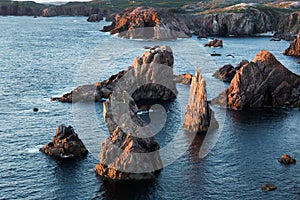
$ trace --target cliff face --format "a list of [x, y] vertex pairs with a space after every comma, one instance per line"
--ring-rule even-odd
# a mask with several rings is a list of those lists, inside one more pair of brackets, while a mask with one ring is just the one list
[[42, 16], [44, 17], [63, 16], [88, 16], [94, 14], [98, 14], [104, 16], [110, 15], [113, 11], [109, 10], [110, 9], [97, 8], [89, 7], [91, 6], [78, 5], [70, 6], [65, 5], [61, 6], [53, 6], [46, 8], [42, 10]]
[[279, 20], [279, 16], [269, 15], [258, 11], [254, 11], [250, 13], [223, 13], [211, 14], [189, 15], [183, 15], [181, 16], [190, 29], [194, 31], [196, 34], [203, 35], [228, 36], [231, 35], [249, 35], [257, 33], [261, 33], [269, 31], [273, 31], [277, 24]]
[[3, 16], [13, 15], [14, 16], [40, 16], [42, 12], [43, 6], [39, 6], [38, 4], [30, 5], [21, 5], [18, 3], [10, 3], [12, 4], [2, 5], [0, 7], [0, 15]]
[[265, 50], [260, 51], [253, 60], [253, 61], [248, 64], [243, 66], [237, 71], [228, 88], [211, 102], [226, 106], [235, 109], [241, 109], [249, 107], [256, 107], [273, 106], [275, 107], [287, 105], [300, 107], [300, 77], [290, 71], [281, 64], [272, 54]]
[[190, 30], [201, 36], [209, 35], [214, 36], [225, 36], [234, 35], [238, 36], [243, 35], [251, 35], [259, 33], [264, 33], [270, 31], [274, 31], [279, 33], [283, 33], [296, 34], [300, 31], [300, 12], [295, 12], [290, 14], [286, 14], [277, 12], [264, 12], [257, 10], [251, 10], [251, 12], [247, 12], [235, 13], [231, 12], [217, 13], [202, 14], [188, 15], [179, 15], [180, 18], [186, 23]]
[[146, 9], [140, 7], [135, 8], [128, 8], [123, 11], [115, 16], [113, 23], [109, 26], [105, 26], [102, 30], [104, 32], [109, 32], [112, 34], [118, 34], [118, 36], [128, 38], [156, 39], [161, 40], [167, 39], [186, 38], [191, 36], [188, 28], [184, 22], [171, 13], [167, 13], [164, 11], [157, 11], [152, 8]]

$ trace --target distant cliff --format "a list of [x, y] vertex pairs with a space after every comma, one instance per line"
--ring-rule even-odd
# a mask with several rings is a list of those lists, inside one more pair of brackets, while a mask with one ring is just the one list
[[300, 12], [294, 12], [290, 14], [287, 12], [277, 12], [271, 9], [266, 10], [252, 9], [248, 9], [248, 10], [236, 12], [232, 11], [224, 12], [211, 13], [189, 14], [184, 14], [178, 15], [187, 25], [191, 31], [200, 36], [226, 36], [233, 35], [237, 36], [246, 35], [250, 35], [267, 32], [271, 31], [281, 33], [297, 34], [300, 30]]

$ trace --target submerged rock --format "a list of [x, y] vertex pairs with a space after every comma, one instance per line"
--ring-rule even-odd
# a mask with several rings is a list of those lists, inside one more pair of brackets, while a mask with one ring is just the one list
[[236, 69], [230, 64], [226, 64], [228, 65], [225, 65], [217, 70], [213, 75], [213, 77], [214, 77], [223, 81], [224, 82], [230, 82], [233, 78], [236, 72]]
[[277, 160], [281, 163], [286, 164], [296, 164], [296, 159], [295, 159], [288, 155], [287, 154], [283, 154], [279, 160]]
[[126, 69], [112, 76], [108, 79], [102, 82], [98, 82], [90, 85], [79, 86], [71, 92], [63, 95], [62, 97], [51, 98], [52, 101], [69, 102], [69, 103], [82, 102], [101, 101], [102, 98], [107, 98], [112, 94], [117, 84], [119, 89], [125, 90], [130, 93], [136, 102], [140, 100], [169, 100], [175, 98], [177, 94], [176, 84], [173, 79], [173, 69], [174, 57], [171, 48], [167, 46], [158, 47], [152, 48], [140, 56], [135, 58], [132, 65]]
[[210, 41], [206, 44], [203, 46], [210, 47], [223, 47], [223, 41], [222, 40], [214, 39]]
[[88, 152], [88, 151], [83, 143], [79, 138], [72, 127], [71, 126], [67, 127], [65, 125], [61, 125], [56, 128], [56, 134], [53, 138], [51, 142], [47, 144], [42, 148], [41, 147], [40, 151], [48, 155], [56, 157], [65, 159], [68, 158], [73, 158], [85, 156]]
[[109, 131], [110, 135], [101, 145], [101, 150], [99, 155], [100, 161], [96, 166], [96, 173], [102, 177], [117, 180], [136, 180], [155, 179], [162, 167], [162, 162], [159, 153], [159, 144], [156, 142], [150, 129], [142, 119], [137, 114], [138, 108], [128, 93], [124, 91], [118, 91], [111, 96], [104, 105], [104, 111], [103, 113], [106, 125]]
[[111, 25], [104, 27], [101, 31], [105, 32], [109, 32], [112, 34], [118, 34], [118, 36], [133, 39], [147, 39], [162, 40], [169, 39], [184, 38], [191, 37], [191, 34], [185, 23], [178, 18], [173, 14], [162, 10], [157, 12], [154, 8], [150, 8], [146, 9], [141, 7], [133, 8], [134, 7], [126, 9], [119, 14], [116, 15], [114, 20]]
[[276, 186], [270, 183], [268, 183], [263, 185], [262, 184], [261, 189], [264, 191], [268, 191], [266, 192], [275, 190], [278, 188]]
[[192, 77], [192, 75], [188, 73], [183, 73], [185, 74], [175, 75], [174, 78], [175, 83], [180, 83], [186, 85], [190, 85], [192, 80], [193, 75]]
[[205, 133], [207, 132], [210, 125], [212, 115], [212, 111], [209, 106], [207, 100], [206, 85], [205, 81], [202, 77], [198, 69], [196, 67], [195, 76], [193, 76], [190, 88], [190, 93], [188, 105], [187, 104], [186, 111], [183, 126], [183, 128], [190, 132], [197, 133]]
[[291, 42], [289, 47], [283, 52], [284, 55], [295, 56], [300, 56], [300, 33], [299, 33], [297, 38], [292, 42]]
[[248, 107], [257, 107], [272, 106], [277, 107], [286, 105], [300, 107], [300, 76], [293, 73], [283, 66], [272, 54], [265, 50], [261, 50], [256, 56], [253, 61], [237, 70], [237, 71], [228, 88], [224, 91], [216, 98], [212, 100], [212, 103], [223, 105], [235, 109], [242, 109]]

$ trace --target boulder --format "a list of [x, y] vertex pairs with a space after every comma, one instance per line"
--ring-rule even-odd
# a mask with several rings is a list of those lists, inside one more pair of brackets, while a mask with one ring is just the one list
[[270, 106], [277, 107], [285, 105], [295, 107], [300, 107], [300, 76], [293, 73], [286, 68], [269, 52], [265, 50], [261, 50], [249, 64], [243, 66], [237, 71], [228, 88], [224, 91], [216, 98], [212, 100], [212, 103], [223, 105], [235, 109], [241, 109], [249, 107], [259, 107]]
[[290, 156], [286, 154], [283, 154], [279, 160], [278, 161], [283, 164], [296, 164], [296, 159], [295, 159]]
[[42, 148], [41, 147], [40, 151], [48, 155], [60, 158], [66, 159], [80, 157], [85, 156], [88, 152], [88, 151], [83, 143], [79, 138], [72, 127], [70, 126], [66, 127], [65, 125], [61, 125], [56, 128], [56, 134], [53, 138], [51, 142], [47, 144]]
[[115, 89], [116, 85], [123, 90], [129, 92], [136, 102], [140, 100], [169, 100], [175, 98], [177, 94], [176, 85], [173, 79], [173, 69], [174, 57], [171, 48], [167, 46], [158, 47], [152, 48], [140, 56], [135, 58], [132, 65], [126, 69], [112, 76], [108, 79], [102, 82], [98, 82], [90, 85], [79, 86], [71, 92], [63, 95], [62, 97], [51, 98], [52, 101], [69, 102], [69, 103], [76, 102], [82, 102], [101, 101], [102, 98], [108, 98]]
[[207, 100], [206, 85], [205, 81], [202, 77], [198, 68], [196, 68], [195, 75], [193, 76], [190, 88], [190, 93], [188, 105], [187, 105], [184, 119], [183, 128], [189, 132], [196, 133], [206, 133], [208, 130], [212, 117], [213, 113], [208, 104]]
[[236, 69], [230, 64], [226, 64], [228, 65], [225, 65], [217, 70], [213, 75], [213, 77], [214, 77], [223, 81], [224, 82], [230, 82], [233, 78], [236, 72]]
[[101, 150], [99, 155], [100, 161], [96, 166], [96, 173], [102, 177], [115, 180], [147, 180], [156, 178], [162, 168], [162, 163], [159, 152], [159, 144], [156, 142], [150, 129], [142, 119], [137, 114], [138, 108], [128, 93], [124, 91], [116, 91], [104, 104], [104, 111], [103, 113], [106, 125], [110, 134], [110, 135], [101, 145]]
[[300, 32], [295, 40], [294, 38], [294, 41], [290, 43], [290, 45], [283, 53], [284, 55], [293, 56], [300, 56]]
[[191, 37], [191, 34], [185, 23], [178, 18], [174, 14], [161, 10], [157, 11], [153, 8], [146, 8], [138, 7], [136, 8], [132, 7], [126, 9], [119, 14], [116, 15], [112, 24], [108, 26], [104, 26], [101, 31], [105, 32], [109, 32], [112, 34], [117, 34], [121, 37], [133, 39], [142, 39], [161, 40]]
[[270, 183], [268, 183], [261, 186], [261, 188], [262, 190], [267, 192], [270, 191], [276, 190], [278, 188], [276, 186]]
[[214, 39], [210, 41], [206, 44], [203, 46], [210, 47], [223, 47], [223, 41], [218, 39]]
[[102, 14], [93, 14], [89, 15], [89, 16], [87, 20], [89, 22], [98, 22], [102, 20], [103, 20], [103, 18]]
[[185, 74], [175, 75], [174, 78], [175, 83], [180, 83], [186, 85], [190, 85], [192, 80], [193, 75], [192, 77], [192, 75], [188, 73], [183, 73]]

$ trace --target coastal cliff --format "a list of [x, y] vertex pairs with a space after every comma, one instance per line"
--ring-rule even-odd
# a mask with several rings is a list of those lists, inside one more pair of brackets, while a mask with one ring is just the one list
[[206, 12], [198, 14], [184, 14], [178, 15], [187, 25], [192, 32], [199, 36], [229, 36], [231, 35], [235, 36], [252, 35], [261, 33], [272, 32], [282, 33], [297, 34], [300, 30], [300, 12], [294, 12], [290, 14], [270, 9], [265, 10], [253, 8], [249, 8], [246, 10], [238, 10], [240, 11], [231, 10], [224, 12]]
[[118, 34], [118, 36], [128, 38], [136, 38], [149, 39], [162, 40], [167, 39], [186, 38], [191, 36], [190, 31], [184, 22], [173, 14], [165, 11], [158, 11], [153, 8], [146, 8], [138, 7], [136, 8], [128, 8], [123, 11], [115, 16], [114, 20], [110, 26], [105, 26], [101, 31], [105, 32], [109, 32], [112, 34]]

